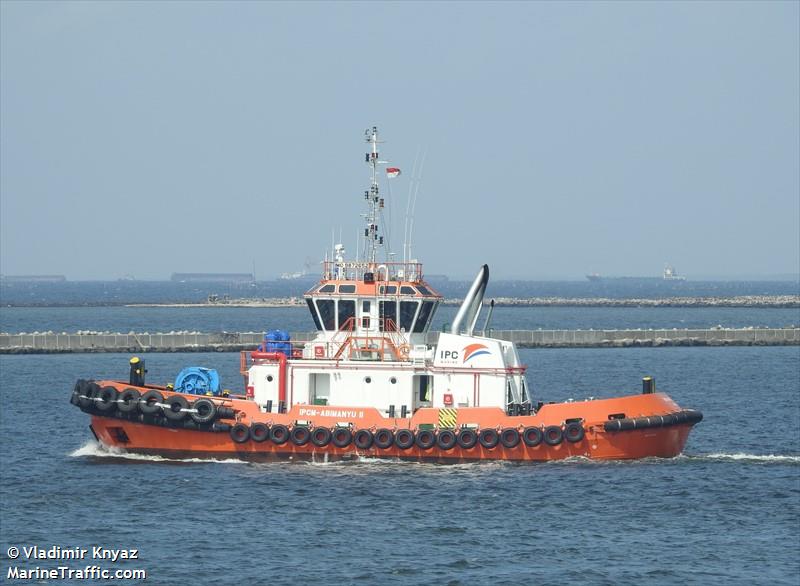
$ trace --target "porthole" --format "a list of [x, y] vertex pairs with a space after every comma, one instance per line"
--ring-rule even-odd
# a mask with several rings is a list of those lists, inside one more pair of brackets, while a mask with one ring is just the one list
[[390, 379], [390, 383], [392, 384], [396, 384], [397, 382], [397, 381], [396, 377], [391, 377]]
[[274, 381], [273, 380], [273, 376], [272, 375], [268, 375], [267, 377], [267, 381], [270, 382]]
[[369, 384], [370, 382], [371, 384], [371, 377], [368, 376], [364, 378], [365, 383]]

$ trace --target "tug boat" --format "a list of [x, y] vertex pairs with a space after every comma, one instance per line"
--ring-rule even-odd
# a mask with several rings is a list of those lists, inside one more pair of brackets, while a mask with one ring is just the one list
[[[578, 457], [602, 460], [676, 456], [682, 452], [692, 427], [703, 418], [699, 411], [681, 408], [664, 393], [656, 392], [654, 380], [645, 376], [641, 393], [614, 398], [556, 403], [533, 402], [515, 344], [486, 335], [494, 304], [490, 305], [482, 331], [476, 330], [489, 276], [488, 266], [481, 267], [448, 331], [440, 333], [435, 344], [428, 343], [429, 327], [442, 297], [425, 281], [422, 264], [415, 260], [392, 261], [379, 228], [385, 201], [379, 190], [381, 165], [377, 127], [366, 130], [371, 184], [364, 194], [367, 205], [362, 246], [355, 261], [346, 261], [344, 247], [338, 243], [323, 264], [322, 279], [304, 295], [317, 335], [300, 347], [282, 330], [269, 331], [260, 347], [240, 354], [244, 393], [221, 391], [216, 371], [198, 367], [184, 368], [173, 383], [162, 386], [146, 384], [144, 361], [131, 359], [129, 381], [77, 380], [70, 402], [91, 416], [90, 430], [102, 445], [130, 452], [175, 458], [204, 457], [258, 461], [295, 459], [325, 461], [366, 457], [443, 462], [494, 460], [533, 462]], [[397, 176], [398, 168], [386, 167], [387, 177]]]

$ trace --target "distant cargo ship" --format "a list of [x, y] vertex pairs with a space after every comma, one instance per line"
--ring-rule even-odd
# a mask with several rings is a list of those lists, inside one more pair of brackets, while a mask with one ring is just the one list
[[215, 282], [238, 283], [250, 283], [255, 281], [253, 273], [173, 273], [171, 277], [171, 282]]
[[678, 274], [674, 267], [668, 264], [666, 264], [664, 269], [662, 277], [641, 277], [625, 276], [611, 277], [603, 276], [598, 273], [587, 274], [586, 277], [590, 282], [609, 281], [618, 281], [622, 280], [629, 281], [654, 281], [658, 280], [677, 281], [686, 281], [686, 277]]

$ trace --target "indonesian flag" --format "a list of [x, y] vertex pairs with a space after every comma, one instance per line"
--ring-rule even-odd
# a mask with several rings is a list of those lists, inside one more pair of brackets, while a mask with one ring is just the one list
[[386, 170], [387, 177], [392, 178], [394, 178], [401, 174], [401, 170], [398, 168], [392, 167], [388, 167]]

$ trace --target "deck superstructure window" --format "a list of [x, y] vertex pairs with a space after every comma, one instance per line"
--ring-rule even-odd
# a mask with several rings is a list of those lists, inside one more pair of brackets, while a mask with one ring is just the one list
[[355, 300], [338, 300], [338, 328], [350, 330], [353, 329], [353, 324], [352, 320], [355, 315]]
[[433, 294], [430, 291], [427, 287], [421, 285], [417, 285], [417, 289], [422, 295], [429, 296]]
[[335, 321], [336, 321], [335, 305], [333, 300], [329, 299], [318, 299], [316, 303], [322, 323], [325, 330], [332, 331], [336, 329]]
[[400, 321], [399, 325], [401, 329], [410, 332], [414, 323], [414, 319], [419, 304], [415, 301], [402, 301], [400, 304]]
[[355, 293], [356, 287], [355, 285], [351, 284], [342, 284], [344, 285], [340, 285], [338, 289], [339, 293], [350, 294]]
[[331, 293], [335, 291], [335, 285], [331, 284], [326, 284], [320, 288], [318, 292], [321, 293]]
[[415, 289], [413, 287], [407, 286], [402, 286], [400, 290], [401, 294], [406, 295], [415, 295], [416, 293]]
[[381, 286], [380, 291], [381, 294], [390, 295], [394, 295], [397, 291], [397, 287], [395, 286]]
[[322, 326], [318, 315], [312, 299], [306, 299], [308, 307], [313, 319], [315, 326], [317, 330], [322, 330]]
[[432, 310], [434, 306], [434, 302], [430, 301], [423, 302], [413, 330], [414, 333], [421, 333], [425, 331], [432, 314]]
[[392, 331], [396, 330], [397, 318], [397, 305], [395, 301], [379, 301], [379, 314], [381, 327], [381, 331]]

